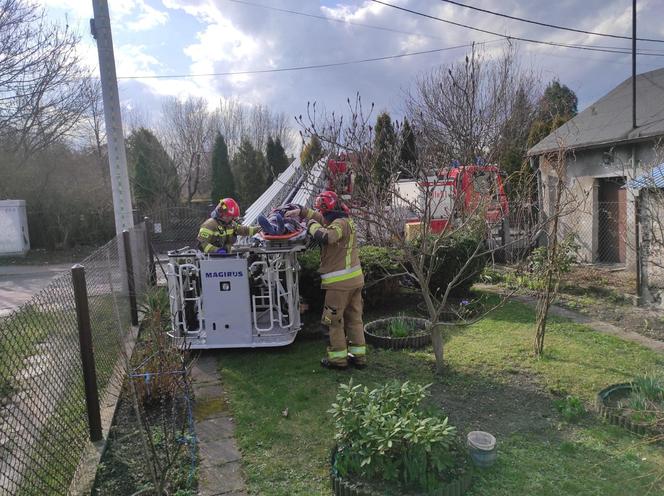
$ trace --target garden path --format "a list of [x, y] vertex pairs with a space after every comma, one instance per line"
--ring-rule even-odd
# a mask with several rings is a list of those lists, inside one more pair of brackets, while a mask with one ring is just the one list
[[[592, 317], [556, 305], [552, 305], [550, 309], [550, 314], [557, 317], [568, 319], [576, 323], [583, 324], [598, 332], [613, 335], [631, 341], [635, 342], [655, 351], [664, 352], [664, 341], [656, 340], [638, 333]], [[535, 307], [537, 301], [535, 296], [525, 295], [511, 295], [512, 300], [530, 305]], [[476, 285], [475, 287], [482, 290], [503, 294], [506, 292], [495, 286], [487, 285]]]
[[216, 355], [214, 351], [203, 351], [195, 361], [192, 371], [192, 376], [195, 399], [194, 413], [200, 460], [199, 471], [199, 496], [247, 496], [245, 484], [241, 471], [241, 456], [234, 437], [234, 422], [228, 410], [223, 386], [219, 375]]

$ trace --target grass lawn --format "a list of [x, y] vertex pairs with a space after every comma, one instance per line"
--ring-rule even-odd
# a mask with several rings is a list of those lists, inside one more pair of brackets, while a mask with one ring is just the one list
[[628, 380], [637, 374], [664, 366], [664, 357], [634, 344], [597, 333], [581, 325], [552, 320], [545, 342], [545, 358], [538, 360], [532, 356], [533, 312], [529, 307], [512, 302], [478, 324], [454, 332], [446, 342], [447, 371], [443, 377], [434, 376], [432, 348], [421, 351], [393, 351], [371, 350], [370, 367], [361, 371], [327, 371], [317, 365], [326, 345], [321, 339], [302, 336], [292, 345], [282, 349], [225, 351], [219, 354], [219, 363], [237, 425], [236, 436], [243, 455], [243, 467], [250, 493], [262, 495], [329, 495], [329, 452], [334, 440], [330, 409], [339, 384], [351, 380], [371, 387], [392, 379], [432, 384], [430, 402], [447, 413], [463, 437], [469, 430], [482, 429], [497, 435], [499, 452], [495, 466], [478, 474], [469, 495], [505, 496], [528, 495], [664, 495], [664, 451], [605, 423], [590, 414], [576, 424], [565, 423], [554, 408], [554, 400], [569, 394], [581, 398], [590, 410], [597, 392], [607, 385]]

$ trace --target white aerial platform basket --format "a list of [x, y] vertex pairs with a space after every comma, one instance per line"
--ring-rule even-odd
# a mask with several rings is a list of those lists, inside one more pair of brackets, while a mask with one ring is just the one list
[[167, 275], [172, 324], [171, 335], [177, 344], [195, 349], [262, 347], [284, 346], [292, 343], [301, 327], [299, 287], [299, 269], [297, 253], [305, 249], [304, 237], [293, 241], [263, 242], [263, 246], [243, 246], [229, 255], [206, 255], [197, 250], [185, 249], [169, 252]]

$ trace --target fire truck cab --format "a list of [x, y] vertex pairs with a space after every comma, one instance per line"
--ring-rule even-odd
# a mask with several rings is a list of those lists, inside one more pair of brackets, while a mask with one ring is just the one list
[[[454, 166], [439, 170], [437, 174], [428, 177], [426, 181], [399, 181], [396, 186], [400, 197], [412, 202], [417, 201], [423, 207], [424, 202], [428, 202], [431, 213], [430, 229], [432, 233], [439, 233], [457, 220], [479, 208], [483, 208], [486, 221], [492, 224], [498, 224], [508, 215], [509, 209], [508, 201], [499, 167], [493, 165], [474, 165]], [[409, 240], [420, 231], [421, 220], [415, 216], [406, 222], [406, 236]]]

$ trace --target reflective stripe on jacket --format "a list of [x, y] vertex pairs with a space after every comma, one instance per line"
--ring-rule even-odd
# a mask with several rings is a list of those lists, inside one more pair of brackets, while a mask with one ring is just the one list
[[364, 285], [364, 279], [360, 262], [356, 236], [356, 230], [353, 220], [345, 217], [336, 219], [325, 227], [322, 215], [308, 208], [305, 217], [316, 220], [309, 227], [309, 232], [314, 238], [322, 242], [321, 255], [321, 262], [319, 270], [323, 289], [355, 289]]
[[223, 248], [229, 251], [236, 240], [238, 236], [251, 236], [255, 234], [260, 230], [260, 226], [243, 226], [237, 223], [233, 223], [226, 225], [212, 218], [208, 218], [201, 226], [199, 230], [197, 239], [199, 243], [199, 248], [207, 254], [218, 249]]

